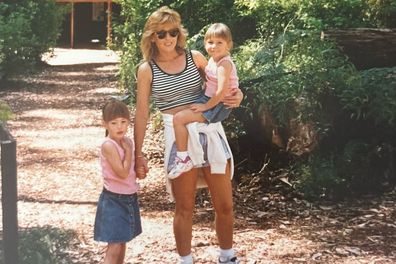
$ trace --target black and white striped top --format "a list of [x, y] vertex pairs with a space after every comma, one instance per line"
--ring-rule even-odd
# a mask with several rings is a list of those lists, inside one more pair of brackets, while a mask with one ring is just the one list
[[191, 51], [186, 51], [186, 67], [182, 72], [175, 74], [169, 74], [165, 72], [152, 60], [150, 64], [152, 71], [152, 95], [155, 103], [158, 107], [160, 111], [162, 111], [176, 107], [193, 103], [197, 100], [202, 93], [202, 80], [199, 72], [192, 58]]

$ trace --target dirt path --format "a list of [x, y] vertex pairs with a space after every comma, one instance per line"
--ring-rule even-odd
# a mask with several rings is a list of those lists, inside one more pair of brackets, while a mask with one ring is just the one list
[[[18, 216], [21, 238], [38, 231], [39, 238], [46, 237], [51, 239], [59, 263], [102, 263], [104, 245], [93, 241], [92, 236], [96, 202], [102, 186], [98, 163], [98, 147], [104, 135], [100, 122], [100, 108], [106, 98], [117, 93], [117, 57], [108, 51], [58, 49], [54, 58], [49, 59], [50, 66], [40, 73], [16, 78], [0, 89], [0, 99], [9, 103], [17, 117], [8, 125], [18, 144]], [[235, 193], [236, 203], [235, 247], [242, 263], [390, 263], [396, 261], [395, 191], [381, 198], [368, 198], [362, 203], [333, 205], [320, 207], [298, 199], [289, 199], [280, 193], [266, 193], [238, 188]], [[172, 232], [172, 218], [173, 204], [167, 201], [160, 164], [161, 148], [161, 133], [152, 133], [148, 140], [153, 143], [149, 146], [152, 155], [151, 172], [147, 179], [141, 182], [142, 190], [140, 197], [144, 233], [128, 245], [126, 263], [176, 263], [177, 257]], [[213, 211], [206, 192], [202, 192], [197, 201], [197, 210], [194, 218], [193, 253], [197, 263], [215, 263], [217, 252], [216, 240], [213, 230]]]

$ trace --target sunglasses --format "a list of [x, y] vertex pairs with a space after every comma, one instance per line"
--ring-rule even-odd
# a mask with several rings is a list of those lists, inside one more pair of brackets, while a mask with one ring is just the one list
[[156, 34], [159, 40], [160, 39], [164, 39], [168, 33], [172, 38], [173, 38], [178, 36], [179, 32], [179, 30], [177, 29], [173, 29], [168, 31], [164, 30], [163, 30], [156, 32]]

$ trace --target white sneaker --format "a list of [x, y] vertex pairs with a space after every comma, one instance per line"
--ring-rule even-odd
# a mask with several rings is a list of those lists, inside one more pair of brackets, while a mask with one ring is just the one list
[[174, 179], [181, 175], [181, 174], [190, 170], [193, 168], [193, 164], [192, 161], [188, 155], [185, 159], [186, 160], [183, 160], [176, 156], [174, 163], [172, 168], [168, 174], [168, 178], [170, 179]]
[[237, 259], [237, 257], [231, 257], [233, 258], [229, 258], [225, 260], [221, 258], [218, 259], [218, 264], [237, 264], [240, 262]]

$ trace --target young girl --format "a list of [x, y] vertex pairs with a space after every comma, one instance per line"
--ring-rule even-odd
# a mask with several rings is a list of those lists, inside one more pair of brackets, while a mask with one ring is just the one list
[[[102, 123], [106, 130], [107, 136], [101, 146], [100, 157], [104, 186], [98, 202], [94, 230], [94, 240], [108, 243], [104, 263], [107, 264], [123, 264], [126, 250], [126, 243], [134, 238], [142, 232], [137, 193], [139, 189], [134, 168], [134, 145], [132, 140], [126, 136], [129, 124], [130, 114], [127, 106], [120, 101], [115, 100], [111, 100], [104, 105], [102, 115], [103, 118]], [[146, 175], [142, 171], [140, 175]]]
[[173, 166], [168, 175], [168, 178], [173, 179], [177, 177], [183, 173], [192, 169], [193, 163], [189, 156], [187, 151], [188, 135], [188, 131], [186, 125], [193, 122], [200, 122], [213, 123], [220, 122], [227, 118], [231, 112], [231, 108], [225, 107], [221, 100], [231, 91], [238, 88], [238, 79], [235, 65], [230, 57], [230, 50], [232, 49], [233, 43], [230, 29], [224, 23], [215, 23], [209, 27], [204, 38], [206, 52], [211, 56], [205, 69], [206, 81], [206, 86], [205, 91], [200, 99], [188, 109], [181, 111], [174, 115], [173, 122], [175, 134], [177, 151], [175, 160]]

